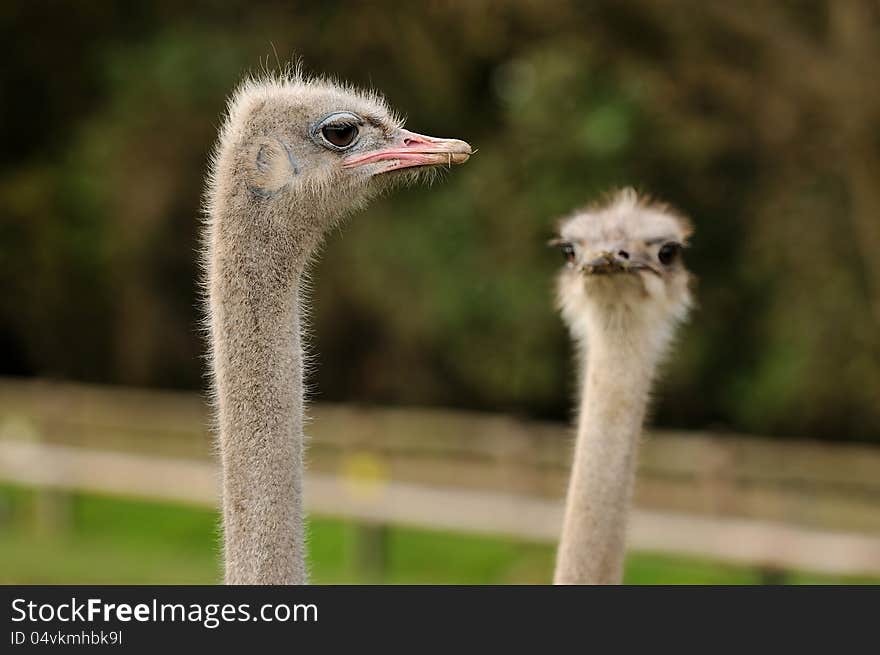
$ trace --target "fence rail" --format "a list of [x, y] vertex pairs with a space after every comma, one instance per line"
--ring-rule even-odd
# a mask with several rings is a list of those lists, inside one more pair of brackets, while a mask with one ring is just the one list
[[[634, 549], [695, 555], [766, 567], [797, 568], [833, 573], [880, 573], [880, 451], [862, 446], [773, 441], [748, 437], [669, 432], [649, 435], [643, 444], [629, 544]], [[393, 523], [548, 541], [557, 539], [571, 447], [570, 430], [564, 425], [519, 420], [503, 416], [421, 409], [384, 409], [319, 404], [312, 409], [306, 503], [311, 512], [377, 524]], [[0, 380], [0, 480], [49, 488], [92, 491], [213, 505], [217, 498], [216, 465], [211, 456], [208, 412], [198, 395], [31, 381]]]

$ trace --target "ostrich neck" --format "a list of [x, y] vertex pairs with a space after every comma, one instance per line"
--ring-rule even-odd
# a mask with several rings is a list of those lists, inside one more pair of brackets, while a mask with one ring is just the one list
[[627, 515], [634, 482], [638, 446], [657, 355], [644, 350], [645, 340], [640, 340], [630, 331], [618, 328], [615, 332], [594, 330], [590, 335], [588, 351], [580, 365], [587, 367], [582, 382], [577, 439], [554, 580], [555, 584], [616, 584], [622, 580]]
[[290, 227], [309, 224], [292, 216], [282, 220], [248, 213], [246, 221], [220, 216], [213, 228], [209, 266], [209, 296], [222, 477], [225, 577], [227, 584], [298, 584], [306, 582], [302, 496], [303, 458], [303, 398], [300, 297], [300, 280], [314, 240]]

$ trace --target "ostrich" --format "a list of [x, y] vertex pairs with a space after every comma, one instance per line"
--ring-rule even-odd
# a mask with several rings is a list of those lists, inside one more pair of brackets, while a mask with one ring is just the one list
[[424, 168], [464, 163], [473, 150], [461, 140], [433, 138], [406, 131], [382, 98], [325, 80], [304, 78], [297, 72], [244, 82], [230, 98], [211, 163], [206, 192], [205, 251], [206, 323], [211, 343], [210, 358], [222, 480], [225, 580], [227, 584], [301, 584], [307, 582], [302, 501], [304, 444], [303, 355], [301, 340], [303, 305], [303, 281], [309, 263], [328, 231], [392, 183], [416, 179]]
[[680, 255], [692, 230], [688, 221], [661, 204], [653, 203], [628, 188], [611, 196], [607, 202], [578, 211], [561, 222], [559, 237], [550, 243], [560, 247], [567, 264], [558, 277], [558, 305], [575, 343], [580, 371], [580, 403], [576, 445], [554, 578], [555, 584], [616, 584], [622, 580], [627, 515], [635, 476], [637, 449], [655, 370], [671, 341], [677, 325], [685, 319], [691, 304], [690, 277]]

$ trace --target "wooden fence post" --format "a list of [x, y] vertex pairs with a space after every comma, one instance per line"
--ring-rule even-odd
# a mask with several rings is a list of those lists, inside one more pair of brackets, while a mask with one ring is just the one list
[[380, 584], [386, 581], [386, 577], [388, 573], [389, 543], [389, 528], [385, 525], [379, 524], [357, 523], [354, 526], [354, 538], [353, 542], [355, 572], [360, 583]]
[[62, 490], [41, 488], [34, 492], [33, 503], [33, 520], [35, 528], [41, 533], [52, 535], [64, 532], [70, 529], [72, 522], [72, 501], [71, 494]]

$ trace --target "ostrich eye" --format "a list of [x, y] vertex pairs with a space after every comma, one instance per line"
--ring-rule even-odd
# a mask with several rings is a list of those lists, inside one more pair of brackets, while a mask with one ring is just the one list
[[663, 245], [660, 249], [658, 255], [658, 259], [664, 266], [668, 266], [676, 260], [680, 252], [681, 248], [679, 244], [670, 242]]
[[574, 246], [570, 243], [565, 242], [559, 245], [563, 257], [567, 263], [573, 263], [575, 259], [575, 251]]
[[358, 129], [356, 125], [342, 123], [340, 124], [330, 124], [326, 125], [321, 128], [321, 133], [324, 139], [331, 144], [339, 148], [344, 148], [352, 145], [358, 134]]

